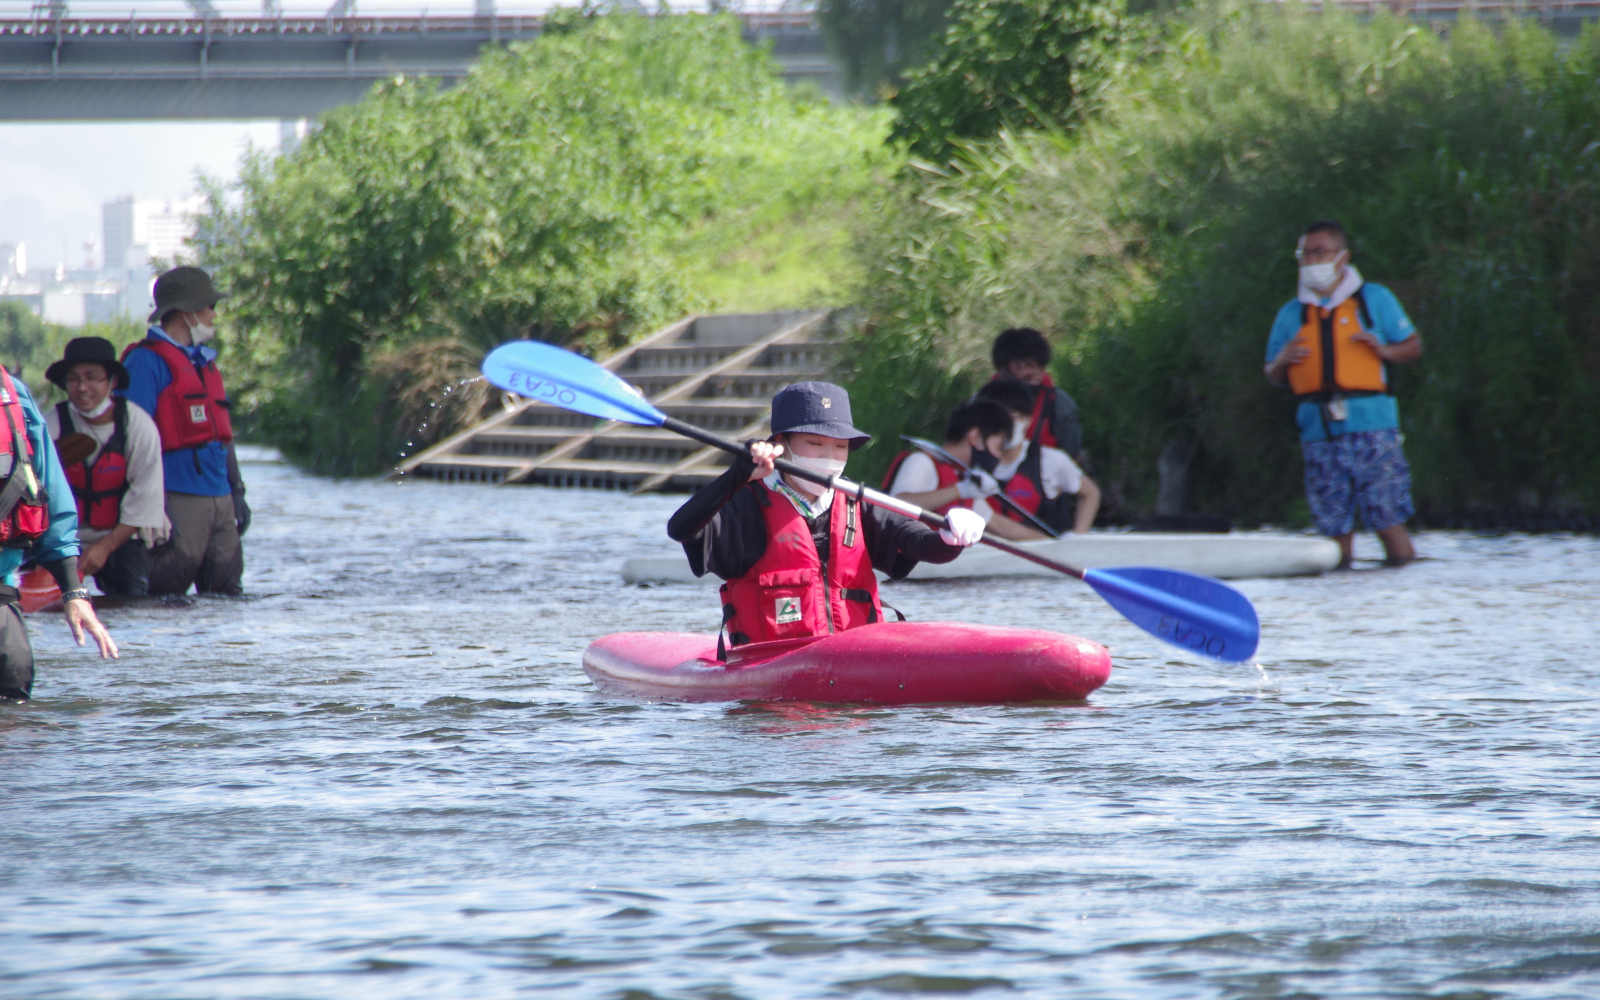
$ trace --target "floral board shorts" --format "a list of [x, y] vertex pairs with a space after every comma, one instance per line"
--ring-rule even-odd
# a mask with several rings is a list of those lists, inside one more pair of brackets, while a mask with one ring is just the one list
[[1410, 470], [1404, 455], [1398, 429], [1344, 434], [1330, 440], [1302, 442], [1306, 496], [1317, 529], [1328, 537], [1352, 533], [1357, 509], [1367, 530], [1380, 531], [1403, 523], [1414, 514]]

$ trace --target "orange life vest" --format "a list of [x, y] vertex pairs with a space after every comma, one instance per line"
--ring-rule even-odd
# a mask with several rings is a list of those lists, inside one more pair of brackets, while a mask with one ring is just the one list
[[[956, 468], [929, 455], [934, 464], [938, 477], [936, 489], [944, 489], [954, 486], [961, 480], [962, 472]], [[918, 450], [908, 450], [900, 453], [893, 459], [884, 479], [882, 488], [886, 492], [891, 491], [895, 477], [906, 459], [915, 454], [926, 454]], [[969, 499], [959, 499], [935, 509], [935, 513], [944, 514], [955, 507], [973, 508], [973, 501]]]
[[1311, 353], [1306, 359], [1289, 367], [1287, 374], [1290, 388], [1297, 397], [1320, 398], [1336, 393], [1348, 396], [1384, 394], [1389, 391], [1383, 360], [1372, 345], [1353, 340], [1353, 334], [1373, 327], [1360, 289], [1355, 294], [1331, 310], [1316, 306], [1302, 304], [1302, 326], [1294, 341], [1309, 348]]
[[723, 618], [732, 645], [836, 633], [883, 620], [871, 558], [861, 532], [859, 502], [836, 491], [829, 513], [828, 553], [825, 561], [819, 554], [808, 523], [789, 499], [756, 482], [745, 487], [754, 490], [765, 522], [767, 545], [764, 554], [744, 575], [722, 584]]

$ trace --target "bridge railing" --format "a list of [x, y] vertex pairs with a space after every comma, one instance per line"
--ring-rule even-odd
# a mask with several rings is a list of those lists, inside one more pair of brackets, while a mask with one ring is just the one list
[[[44, 39], [106, 37], [214, 37], [265, 35], [313, 35], [336, 36], [394, 34], [421, 35], [537, 34], [543, 22], [544, 13], [438, 14], [407, 12], [376, 14], [309, 14], [245, 15], [217, 14], [204, 16], [144, 15], [132, 12], [125, 16], [96, 16], [52, 15], [43, 12], [20, 16], [0, 13], [0, 36], [30, 36]], [[814, 14], [809, 11], [759, 11], [738, 13], [748, 33], [759, 34], [812, 29]]]

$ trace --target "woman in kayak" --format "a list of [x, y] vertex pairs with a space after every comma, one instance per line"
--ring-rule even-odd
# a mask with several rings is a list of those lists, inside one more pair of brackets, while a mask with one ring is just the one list
[[788, 386], [772, 399], [771, 439], [752, 443], [727, 472], [701, 489], [669, 520], [668, 535], [682, 544], [696, 577], [710, 572], [722, 578], [722, 621], [732, 645], [834, 633], [883, 620], [874, 568], [901, 579], [920, 561], [947, 563], [982, 536], [984, 521], [970, 510], [952, 509], [947, 527], [936, 531], [910, 518], [869, 505], [809, 481], [777, 473], [773, 463], [779, 456], [831, 476], [842, 472], [850, 452], [871, 438], [852, 426], [849, 399], [844, 389], [828, 383], [810, 382]]

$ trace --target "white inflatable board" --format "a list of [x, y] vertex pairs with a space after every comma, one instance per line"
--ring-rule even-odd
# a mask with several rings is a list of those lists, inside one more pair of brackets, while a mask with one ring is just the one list
[[[1324, 537], [1247, 533], [1231, 534], [1096, 533], [1020, 544], [1042, 556], [1082, 568], [1101, 568], [1121, 566], [1155, 566], [1189, 571], [1223, 579], [1315, 575], [1335, 568], [1341, 555], [1336, 542]], [[981, 544], [968, 550], [951, 563], [940, 565], [921, 563], [910, 573], [910, 580], [945, 579], [1020, 575], [1057, 576], [1056, 572]], [[696, 582], [680, 550], [667, 555], [631, 557], [624, 562], [622, 574], [626, 583]], [[719, 582], [709, 575], [704, 581]]]

